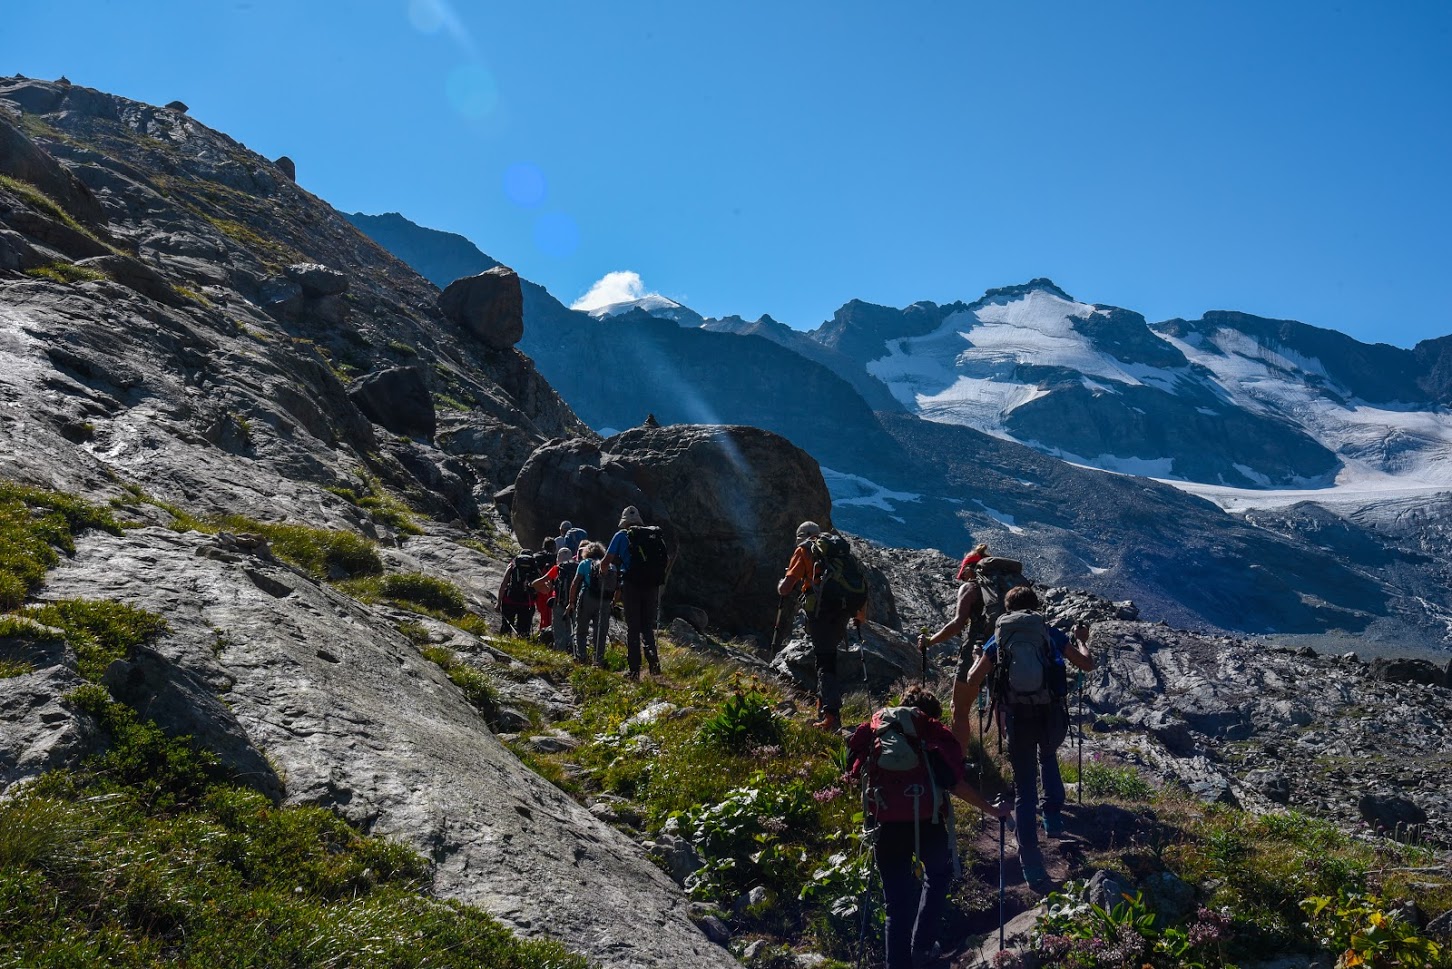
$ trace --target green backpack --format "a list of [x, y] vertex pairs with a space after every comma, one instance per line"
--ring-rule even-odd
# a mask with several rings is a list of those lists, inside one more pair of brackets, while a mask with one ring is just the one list
[[823, 611], [855, 613], [866, 604], [868, 597], [866, 576], [845, 538], [833, 534], [823, 533], [805, 543], [813, 559], [813, 575], [812, 588], [804, 604], [808, 613], [815, 616]]

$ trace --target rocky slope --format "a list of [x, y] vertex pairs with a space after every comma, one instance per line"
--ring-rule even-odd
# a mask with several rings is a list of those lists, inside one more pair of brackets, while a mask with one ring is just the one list
[[[439, 292], [291, 180], [286, 171], [175, 109], [157, 108], [67, 84], [7, 78], [0, 90], [0, 476], [125, 504], [136, 527], [118, 536], [87, 534], [41, 595], [112, 599], [158, 612], [171, 631], [108, 674], [108, 685], [132, 704], [222, 747], [238, 771], [292, 803], [327, 804], [367, 829], [397, 837], [435, 861], [435, 891], [482, 906], [525, 934], [546, 933], [610, 966], [730, 965], [687, 918], [683, 897], [638, 851], [513, 758], [461, 693], [398, 627], [407, 614], [361, 604], [318, 578], [272, 560], [257, 543], [176, 530], [200, 519], [277, 522], [334, 528], [381, 541], [390, 572], [422, 570], [456, 579], [475, 610], [488, 611], [501, 562], [476, 550], [491, 544], [492, 496], [545, 439], [590, 435], [508, 337], [512, 273], [489, 282], [490, 302], [439, 306]], [[83, 756], [95, 736], [60, 697], [77, 682], [74, 655], [54, 650], [26, 661], [34, 670], [2, 679], [4, 787]], [[439, 631], [439, 642], [502, 664], [477, 639]]]

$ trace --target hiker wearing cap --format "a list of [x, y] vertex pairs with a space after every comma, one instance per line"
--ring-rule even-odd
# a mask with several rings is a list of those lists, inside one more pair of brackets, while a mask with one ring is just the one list
[[[932, 692], [913, 685], [896, 705], [880, 709], [849, 738], [850, 776], [862, 778], [864, 814], [870, 821], [869, 837], [882, 884], [886, 914], [885, 939], [887, 969], [908, 969], [929, 963], [939, 955], [938, 930], [958, 863], [950, 792], [992, 817], [1006, 817], [1009, 809], [992, 807], [963, 777], [963, 748], [941, 722], [942, 704]], [[915, 871], [914, 860], [921, 866], [921, 881]]]
[[630, 678], [639, 679], [643, 645], [645, 659], [651, 674], [655, 675], [661, 672], [655, 637], [660, 595], [670, 564], [666, 543], [659, 526], [646, 526], [636, 506], [627, 506], [622, 512], [617, 532], [610, 542], [603, 564], [605, 568], [618, 568], [620, 580], [617, 596], [622, 604], [627, 628], [627, 655]]
[[1011, 588], [1005, 598], [1006, 609], [968, 675], [965, 709], [971, 705], [991, 674], [993, 704], [1004, 714], [1008, 755], [1014, 776], [1014, 814], [1020, 861], [1026, 881], [1035, 888], [1048, 881], [1037, 833], [1038, 783], [1042, 776], [1044, 829], [1050, 836], [1063, 832], [1062, 808], [1066, 800], [1056, 752], [1068, 735], [1066, 661], [1088, 673], [1095, 665], [1085, 645], [1090, 632], [1084, 623], [1075, 628], [1075, 638], [1050, 625], [1039, 611], [1040, 601], [1031, 585]]
[[[549, 627], [554, 646], [567, 652], [571, 650], [573, 639], [573, 615], [568, 611], [569, 591], [577, 566], [574, 553], [566, 546], [560, 546], [556, 553], [556, 563], [544, 574], [532, 583], [532, 588], [539, 597], [545, 601], [545, 607], [550, 612], [542, 612], [542, 616], [550, 615], [553, 621]], [[546, 631], [542, 625], [541, 636]]]
[[959, 654], [959, 662], [953, 688], [952, 732], [959, 743], [966, 748], [970, 738], [972, 705], [968, 698], [967, 682], [969, 671], [986, 637], [983, 618], [983, 597], [974, 566], [988, 555], [987, 544], [980, 544], [964, 556], [955, 578], [960, 582], [954, 618], [932, 635], [919, 637], [919, 647], [921, 651], [964, 633]]
[[578, 557], [581, 544], [588, 537], [585, 529], [574, 526], [571, 521], [566, 520], [561, 522], [558, 536], [556, 540], [557, 547], [567, 547]]
[[785, 597], [800, 593], [806, 618], [808, 636], [812, 643], [817, 673], [818, 719], [813, 726], [834, 731], [840, 728], [841, 693], [837, 673], [837, 647], [845, 639], [848, 620], [854, 621], [859, 629], [866, 616], [866, 586], [865, 577], [846, 540], [838, 535], [824, 532], [816, 522], [804, 521], [796, 531], [797, 546], [778, 588], [778, 595]]

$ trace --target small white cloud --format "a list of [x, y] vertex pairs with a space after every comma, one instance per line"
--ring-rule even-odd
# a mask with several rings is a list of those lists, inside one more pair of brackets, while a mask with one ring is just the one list
[[613, 304], [641, 299], [647, 296], [660, 295], [647, 291], [639, 274], [633, 271], [615, 271], [606, 274], [592, 285], [588, 291], [571, 305], [571, 309], [588, 312]]

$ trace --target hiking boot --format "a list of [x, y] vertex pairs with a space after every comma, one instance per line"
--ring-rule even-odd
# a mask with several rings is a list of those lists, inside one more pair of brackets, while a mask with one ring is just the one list
[[838, 713], [831, 711], [827, 711], [822, 714], [821, 718], [811, 725], [816, 728], [832, 732], [840, 731], [841, 725], [841, 721]]
[[639, 681], [640, 677], [640, 670], [630, 670], [625, 675], [626, 680]]
[[1043, 825], [1046, 835], [1051, 836], [1057, 836], [1063, 834], [1065, 827], [1063, 817], [1060, 813], [1045, 813], [1043, 820]]
[[1041, 863], [1023, 862], [1022, 867], [1025, 882], [1028, 886], [1036, 891], [1044, 891], [1052, 885], [1045, 867]]
[[662, 672], [661, 666], [658, 661], [651, 661], [648, 666], [649, 672], [652, 676], [660, 676]]

